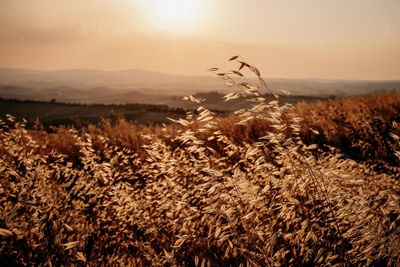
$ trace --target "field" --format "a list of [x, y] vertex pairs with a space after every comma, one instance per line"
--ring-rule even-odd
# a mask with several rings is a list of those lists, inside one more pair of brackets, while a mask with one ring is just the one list
[[[27, 128], [32, 128], [36, 123], [47, 128], [51, 126], [73, 126], [77, 128], [91, 124], [97, 125], [104, 119], [116, 118], [121, 116], [128, 120], [137, 124], [156, 124], [169, 123], [168, 117], [173, 118], [182, 117], [186, 110], [192, 110], [199, 106], [194, 103], [182, 100], [182, 96], [163, 96], [169, 99], [168, 105], [152, 104], [96, 104], [64, 103], [58, 102], [54, 99], [53, 101], [38, 101], [28, 100], [6, 99], [0, 98], [0, 118], [5, 119], [7, 114], [11, 114], [20, 122], [25, 120], [27, 124]], [[212, 92], [194, 94], [195, 97], [203, 99], [202, 106], [215, 111], [222, 115], [235, 110], [243, 108], [249, 108], [251, 105], [243, 99], [237, 99], [227, 104], [223, 98], [224, 94]], [[297, 103], [303, 101], [311, 101], [325, 98], [301, 96], [288, 96], [281, 99], [285, 103]], [[267, 99], [272, 100], [271, 97], [265, 96]]]
[[[201, 106], [200, 100], [194, 97], [187, 98], [199, 106], [197, 110], [172, 119], [175, 123], [164, 126], [146, 126], [134, 124], [122, 119], [116, 121], [104, 120], [97, 126], [92, 125], [80, 129], [59, 127], [52, 131], [30, 130], [10, 116], [3, 122], [0, 132], [0, 256], [4, 265], [29, 265], [33, 264], [89, 266], [105, 266], [111, 263], [124, 266], [398, 266], [400, 262], [400, 145], [399, 141], [400, 93], [395, 92], [344, 99], [320, 101], [291, 105], [279, 99], [267, 100], [258, 92], [258, 87], [236, 79], [241, 77], [239, 70], [229, 73], [215, 71], [231, 86], [241, 90], [225, 96], [233, 99], [242, 97], [252, 102], [251, 106], [222, 117]], [[268, 87], [255, 67], [241, 63], [240, 68], [248, 69], [260, 79], [260, 86]]]
[[26, 119], [28, 129], [38, 123], [46, 128], [53, 126], [74, 126], [77, 128], [91, 124], [99, 124], [103, 118], [115, 118], [122, 116], [127, 119], [138, 124], [149, 124], [154, 123], [159, 124], [168, 122], [167, 117], [178, 117], [186, 112], [181, 108], [170, 108], [165, 105], [139, 104], [110, 105], [98, 104], [72, 104], [52, 102], [20, 100], [12, 99], [0, 99], [0, 118], [5, 118], [7, 114], [11, 114], [16, 117], [17, 122]]

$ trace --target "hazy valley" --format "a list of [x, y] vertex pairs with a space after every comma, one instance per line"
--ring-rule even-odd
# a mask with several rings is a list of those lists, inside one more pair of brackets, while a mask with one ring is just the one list
[[[169, 104], [172, 97], [214, 91], [222, 93], [229, 92], [231, 88], [227, 88], [222, 80], [205, 72], [209, 76], [185, 76], [138, 70], [110, 71], [84, 70], [42, 71], [37, 71], [18, 69], [4, 69], [0, 70], [0, 97], [7, 98], [16, 98], [24, 100], [33, 100], [48, 101], [55, 98], [61, 102], [118, 104], [123, 103], [136, 103]], [[282, 90], [288, 91], [294, 95], [326, 97], [331, 96], [348, 96], [400, 89], [400, 80], [388, 81], [328, 80], [318, 79], [268, 79], [269, 85], [277, 91]], [[254, 82], [256, 78], [249, 78], [249, 82]]]

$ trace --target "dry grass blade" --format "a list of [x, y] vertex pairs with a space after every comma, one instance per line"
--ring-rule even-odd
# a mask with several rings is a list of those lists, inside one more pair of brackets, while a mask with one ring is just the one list
[[320, 134], [319, 131], [312, 128], [309, 128], [310, 131], [315, 134], [318, 135]]
[[68, 250], [73, 248], [79, 245], [80, 242], [78, 241], [71, 241], [73, 242], [69, 242], [61, 245], [63, 246], [65, 250]]
[[76, 258], [80, 261], [84, 263], [86, 263], [87, 259], [86, 258], [82, 252], [77, 252], [76, 254]]
[[67, 224], [64, 223], [64, 227], [69, 231], [72, 232], [73, 230], [73, 228]]
[[253, 66], [252, 65], [252, 69], [257, 76], [260, 77], [261, 75], [260, 71], [257, 69], [259, 68], [257, 68]]
[[8, 237], [13, 236], [13, 232], [12, 232], [9, 230], [2, 228], [0, 228], [0, 235], [3, 236]]
[[244, 76], [241, 72], [234, 70], [232, 70], [232, 74], [233, 73], [239, 76]]
[[319, 147], [315, 144], [312, 144], [308, 146], [304, 149], [310, 150], [313, 150], [318, 148]]
[[229, 58], [229, 61], [232, 61], [238, 58], [240, 56], [231, 56], [233, 57]]
[[171, 247], [175, 248], [180, 248], [184, 243], [186, 241], [188, 237], [186, 236], [184, 237], [182, 237], [175, 241], [174, 246]]

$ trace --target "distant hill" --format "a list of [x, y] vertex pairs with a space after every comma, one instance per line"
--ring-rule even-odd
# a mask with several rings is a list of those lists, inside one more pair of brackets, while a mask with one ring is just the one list
[[[222, 93], [226, 93], [232, 89], [224, 86], [224, 81], [212, 76], [185, 76], [140, 70], [105, 71], [93, 70], [83, 70], [37, 71], [33, 70], [0, 68], [0, 97], [48, 101], [54, 98], [63, 102], [88, 103], [141, 103], [164, 104], [170, 101], [168, 97], [214, 91]], [[400, 90], [400, 81], [362, 81], [340, 80], [296, 79], [270, 79], [266, 77], [270, 87], [277, 90], [282, 89], [295, 95], [324, 97], [333, 96], [343, 96], [367, 94], [381, 91]]]
[[27, 88], [42, 89], [49, 89], [61, 87], [69, 87], [82, 89], [105, 88], [127, 91], [140, 90], [145, 91], [149, 94], [158, 94], [161, 92], [167, 95], [191, 92], [215, 90], [219, 88], [223, 88], [223, 83], [214, 77], [208, 76], [184, 76], [140, 70], [107, 71], [93, 70], [81, 70], [77, 69], [54, 71], [40, 71], [20, 69], [12, 69], [0, 68], [0, 84], [16, 86]]

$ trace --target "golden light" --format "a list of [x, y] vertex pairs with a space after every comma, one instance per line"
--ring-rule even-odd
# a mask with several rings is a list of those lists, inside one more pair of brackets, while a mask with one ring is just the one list
[[201, 10], [202, 6], [202, 1], [198, 0], [147, 0], [147, 12], [149, 15], [153, 24], [158, 28], [162, 30], [172, 31], [177, 32], [181, 32], [193, 30], [198, 23], [201, 22], [202, 12]]

